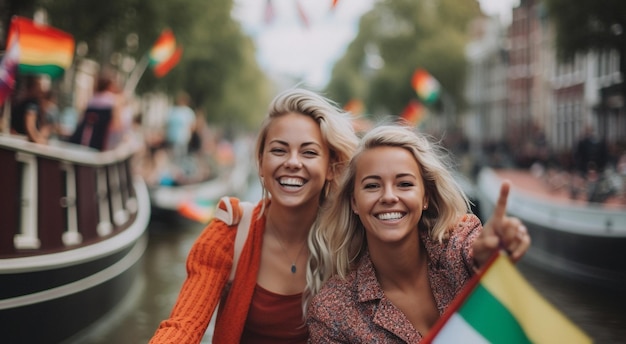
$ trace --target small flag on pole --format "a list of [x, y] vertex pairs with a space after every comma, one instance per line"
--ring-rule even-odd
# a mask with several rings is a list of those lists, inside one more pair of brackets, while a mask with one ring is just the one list
[[425, 107], [419, 102], [415, 100], [411, 100], [404, 109], [400, 115], [398, 119], [400, 123], [411, 127], [416, 126], [422, 119], [424, 115], [425, 111]]
[[19, 44], [17, 43], [17, 39], [13, 39], [13, 44], [9, 46], [5, 54], [0, 62], [0, 106], [8, 98], [15, 88], [16, 79], [18, 67], [19, 49]]
[[36, 23], [27, 18], [16, 16], [12, 18], [9, 33], [9, 39], [7, 43], [7, 47], [11, 47], [15, 45], [19, 46], [18, 63], [18, 72], [22, 74], [48, 74], [52, 79], [62, 76], [65, 70], [71, 66], [73, 60], [75, 44], [73, 36], [67, 33], [50, 26]]
[[592, 343], [591, 339], [542, 297], [521, 275], [505, 254], [497, 253], [481, 272], [477, 274], [469, 283], [462, 294], [460, 294], [422, 342], [435, 344], [450, 343]]
[[365, 106], [363, 102], [359, 99], [354, 98], [347, 102], [343, 108], [346, 112], [352, 114], [352, 122], [353, 128], [355, 132], [360, 133], [365, 132], [371, 129], [372, 124], [364, 115], [365, 110]]
[[352, 114], [353, 115], [357, 116], [363, 114], [364, 110], [364, 106], [363, 102], [359, 99], [352, 99], [347, 103], [346, 103], [343, 109], [347, 112]]
[[161, 34], [154, 44], [149, 53], [149, 63], [153, 70], [153, 73], [159, 78], [164, 76], [179, 62], [182, 55], [182, 47], [177, 44], [174, 34], [170, 29], [165, 29]]
[[411, 83], [417, 94], [422, 101], [427, 104], [432, 104], [438, 99], [441, 87], [438, 81], [427, 71], [423, 69], [419, 68], [413, 74]]

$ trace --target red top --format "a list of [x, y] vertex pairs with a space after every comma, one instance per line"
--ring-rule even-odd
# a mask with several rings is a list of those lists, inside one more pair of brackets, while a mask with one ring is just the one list
[[243, 333], [241, 339], [241, 343], [253, 343], [257, 344], [270, 343], [306, 343], [308, 338], [308, 331], [304, 324], [302, 312], [302, 293], [291, 295], [282, 295], [274, 293], [263, 288], [257, 284], [254, 291]]

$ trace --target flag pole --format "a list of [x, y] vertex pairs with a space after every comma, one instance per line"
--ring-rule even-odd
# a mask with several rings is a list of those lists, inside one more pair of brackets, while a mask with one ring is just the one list
[[141, 77], [145, 71], [149, 64], [149, 56], [144, 54], [140, 60], [132, 71], [125, 85], [124, 90], [124, 95], [131, 96], [134, 92], [137, 85]]

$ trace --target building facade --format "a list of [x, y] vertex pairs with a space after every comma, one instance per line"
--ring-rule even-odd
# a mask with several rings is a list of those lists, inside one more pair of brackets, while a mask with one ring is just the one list
[[554, 28], [547, 11], [541, 0], [520, 0], [520, 4], [513, 9], [509, 26], [497, 25], [498, 19], [478, 18], [470, 29], [472, 39], [466, 50], [469, 72], [466, 94], [469, 108], [464, 117], [464, 129], [477, 153], [479, 147], [485, 148], [497, 144], [504, 148], [509, 159], [518, 167], [527, 167], [536, 161], [559, 164], [565, 168], [571, 167], [574, 149], [583, 132], [591, 127], [606, 142], [614, 158], [626, 149], [626, 117], [623, 94], [619, 91], [625, 80], [619, 69], [620, 55], [614, 51], [595, 51], [579, 54], [569, 61], [562, 61], [557, 58]]

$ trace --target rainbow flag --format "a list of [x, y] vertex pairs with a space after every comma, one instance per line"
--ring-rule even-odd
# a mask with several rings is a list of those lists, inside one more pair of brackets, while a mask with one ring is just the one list
[[63, 75], [65, 69], [69, 68], [72, 63], [74, 54], [75, 44], [73, 36], [67, 33], [47, 25], [38, 24], [29, 19], [23, 17], [15, 16], [11, 21], [9, 32], [9, 39], [6, 46], [10, 49], [15, 45], [19, 45], [18, 72], [22, 74], [48, 74], [53, 79]]
[[423, 69], [419, 68], [414, 72], [412, 78], [411, 83], [417, 94], [424, 103], [430, 104], [434, 103], [439, 97], [441, 87], [438, 81], [427, 71]]
[[483, 270], [472, 279], [462, 294], [460, 294], [424, 340], [423, 343], [567, 343], [591, 343], [592, 340], [542, 297], [521, 275], [505, 254], [497, 253], [490, 261]]
[[177, 44], [174, 34], [170, 29], [165, 29], [158, 38], [149, 52], [149, 64], [152, 68], [155, 75], [160, 78], [164, 76], [179, 62], [182, 55], [182, 47]]

